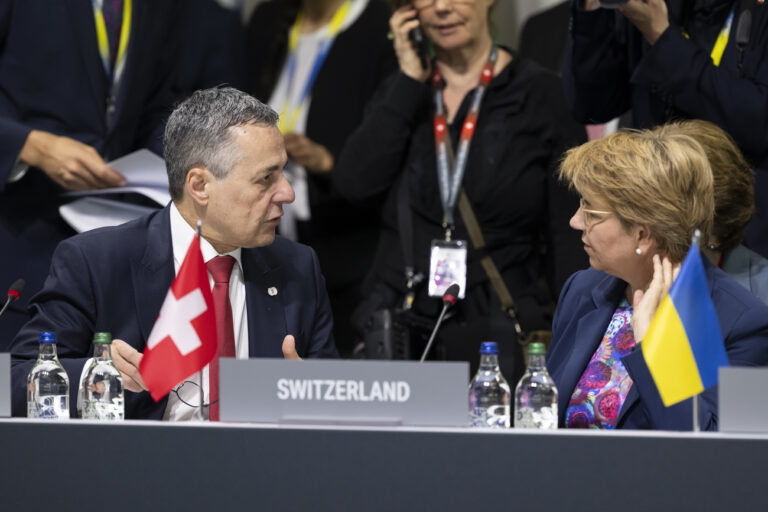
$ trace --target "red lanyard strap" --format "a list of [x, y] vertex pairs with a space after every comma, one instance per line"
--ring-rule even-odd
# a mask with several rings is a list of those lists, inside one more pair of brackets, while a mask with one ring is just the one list
[[[480, 108], [485, 91], [493, 76], [493, 72], [498, 56], [497, 46], [493, 45], [489, 57], [480, 74], [478, 85], [475, 91], [470, 108], [463, 123], [456, 158], [452, 163], [449, 155], [448, 146], [449, 142], [443, 97], [444, 80], [436, 65], [433, 64], [433, 75], [432, 80], [435, 104], [434, 127], [438, 180], [444, 216], [444, 226], [448, 229], [447, 238], [454, 224], [454, 212], [466, 167], [469, 150], [477, 122]], [[451, 163], [453, 168], [451, 173], [450, 169]]]

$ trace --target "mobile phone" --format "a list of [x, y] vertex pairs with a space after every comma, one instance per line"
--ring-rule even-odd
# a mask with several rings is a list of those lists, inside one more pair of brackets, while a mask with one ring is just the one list
[[626, 4], [628, 0], [599, 0], [599, 4], [601, 8], [612, 9], [618, 9]]
[[428, 67], [428, 63], [426, 43], [421, 27], [417, 27], [409, 31], [408, 37], [414, 49], [418, 55], [421, 63], [422, 68], [426, 70]]

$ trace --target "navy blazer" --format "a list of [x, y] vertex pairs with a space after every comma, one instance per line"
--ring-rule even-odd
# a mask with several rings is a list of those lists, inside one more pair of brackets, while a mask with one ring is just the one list
[[[91, 344], [94, 331], [107, 331], [142, 352], [175, 274], [170, 229], [169, 207], [122, 225], [90, 231], [63, 241], [54, 254], [50, 273], [42, 290], [32, 300], [33, 317], [21, 330], [12, 343], [12, 411], [15, 416], [26, 415], [26, 378], [37, 357], [40, 331], [56, 332], [58, 355], [70, 379], [70, 416], [76, 417], [77, 384], [85, 361], [92, 353]], [[274, 243], [265, 247], [242, 250], [242, 263], [245, 281], [249, 337], [249, 356], [282, 358], [282, 341], [287, 334], [294, 334], [298, 354], [304, 358], [337, 357], [332, 334], [332, 317], [324, 282], [315, 253], [311, 248], [277, 236]], [[155, 403], [148, 392], [136, 393], [125, 391], [126, 418], [162, 419], [167, 399]], [[270, 297], [267, 289], [276, 287], [279, 293]]]
[[108, 160], [145, 146], [161, 152], [160, 127], [173, 102], [170, 86], [175, 77], [175, 60], [180, 41], [173, 22], [183, 13], [178, 0], [137, 0], [133, 2], [132, 27], [124, 72], [116, 99], [115, 110], [108, 125], [106, 113], [109, 85], [98, 51], [92, 3], [84, 0], [0, 0], [0, 191], [5, 187], [9, 175], [30, 130], [36, 129], [70, 137], [92, 146]]
[[[559, 423], [563, 426], [565, 412], [576, 385], [601, 341], [616, 308], [624, 295], [627, 283], [618, 278], [593, 269], [574, 273], [563, 288], [553, 322], [553, 339], [547, 355], [547, 367], [557, 386], [559, 394]], [[768, 307], [703, 257], [705, 272], [730, 364], [734, 366], [762, 366], [768, 364]], [[664, 406], [638, 345], [622, 360], [633, 382], [619, 415], [616, 428], [675, 430], [692, 430], [692, 403], [690, 399], [668, 408]], [[702, 430], [717, 430], [717, 385], [702, 392], [699, 416]]]
[[161, 139], [163, 122], [170, 112], [173, 99], [170, 87], [174, 79], [181, 40], [177, 28], [181, 26], [187, 9], [181, 0], [134, 0], [131, 33], [124, 71], [115, 102], [115, 109], [107, 123], [108, 81], [98, 51], [92, 4], [87, 0], [0, 0], [0, 248], [0, 287], [6, 287], [20, 276], [27, 281], [26, 291], [18, 302], [11, 306], [0, 323], [0, 351], [5, 351], [14, 335], [29, 317], [25, 312], [29, 297], [42, 288], [55, 246], [75, 232], [59, 217], [58, 206], [66, 200], [60, 196], [62, 189], [39, 170], [33, 169], [17, 182], [7, 183], [11, 172], [30, 131], [34, 129], [72, 138], [91, 146], [108, 161], [145, 146], [162, 155]]

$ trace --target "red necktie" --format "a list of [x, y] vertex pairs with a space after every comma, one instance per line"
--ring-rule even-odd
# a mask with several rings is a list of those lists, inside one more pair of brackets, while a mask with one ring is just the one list
[[236, 357], [232, 310], [229, 295], [229, 284], [231, 272], [236, 259], [231, 256], [218, 256], [208, 261], [206, 265], [215, 282], [212, 291], [217, 328], [217, 351], [216, 355], [209, 365], [209, 403], [212, 403], [209, 410], [209, 421], [219, 421], [219, 357]]

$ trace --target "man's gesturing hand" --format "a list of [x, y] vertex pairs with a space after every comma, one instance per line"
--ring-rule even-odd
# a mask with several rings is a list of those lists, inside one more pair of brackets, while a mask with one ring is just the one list
[[303, 360], [296, 351], [295, 346], [295, 338], [291, 335], [287, 335], [284, 339], [282, 346], [282, 351], [285, 359]]
[[143, 381], [139, 372], [139, 365], [143, 355], [131, 346], [122, 340], [118, 339], [113, 339], [111, 346], [111, 354], [114, 363], [122, 375], [124, 388], [130, 391], [139, 392], [147, 390], [147, 388]]

